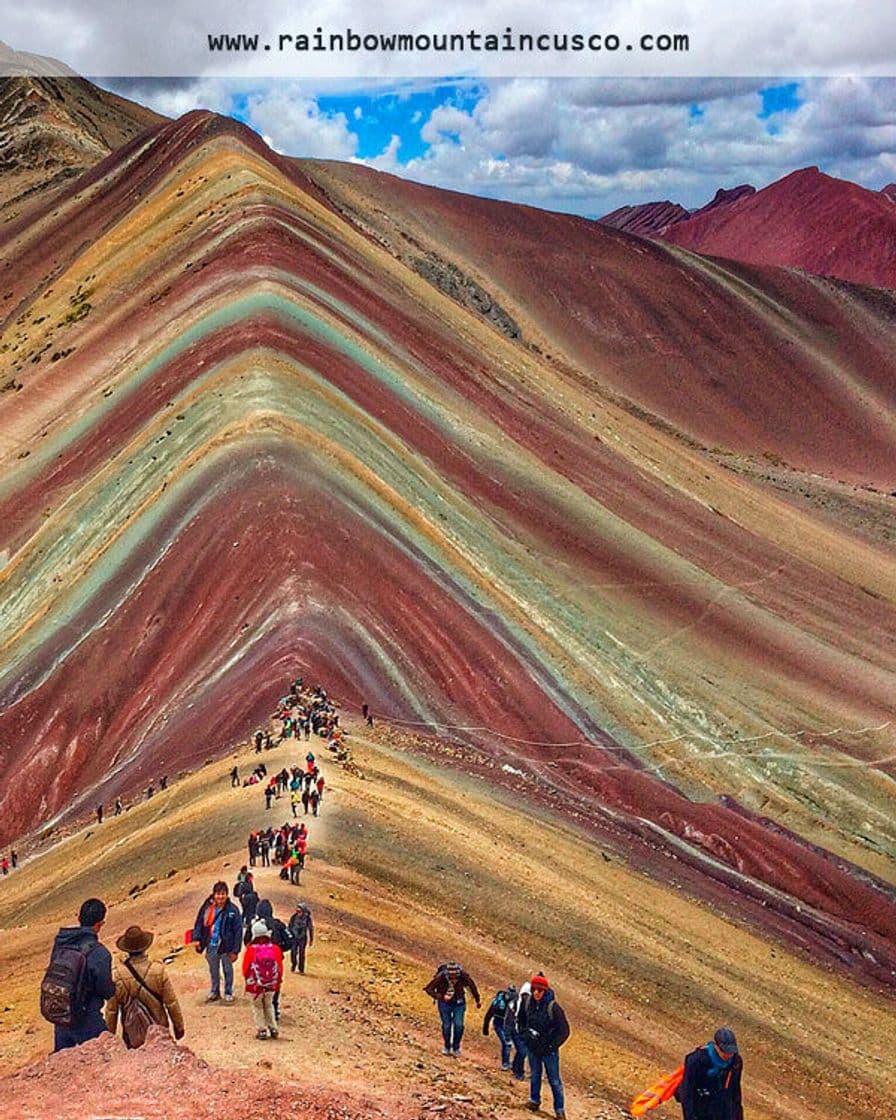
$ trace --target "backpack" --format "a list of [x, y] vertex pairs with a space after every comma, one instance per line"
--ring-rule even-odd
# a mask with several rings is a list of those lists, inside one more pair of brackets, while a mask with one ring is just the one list
[[277, 990], [280, 977], [279, 963], [277, 957], [276, 946], [271, 942], [254, 945], [253, 957], [247, 978], [247, 990], [257, 993], [269, 991], [273, 992]]
[[506, 989], [497, 993], [493, 999], [491, 1004], [491, 1008], [495, 1017], [502, 1017], [506, 1011], [508, 1002]]
[[88, 955], [94, 943], [93, 939], [86, 939], [78, 946], [64, 945], [54, 951], [41, 983], [40, 996], [40, 1008], [42, 1016], [49, 1022], [70, 1029], [83, 1007], [82, 993]]
[[[123, 1037], [126, 1045], [129, 1049], [138, 1048], [144, 1044], [148, 1028], [153, 1025], [156, 1021], [147, 1007], [136, 994], [129, 996], [122, 1009], [121, 1016]], [[146, 984], [144, 980], [133, 967], [129, 960], [125, 960], [124, 965], [138, 983], [139, 987], [148, 992], [151, 997], [164, 1007], [163, 1000], [151, 989]]]
[[292, 916], [289, 923], [289, 930], [292, 936], [297, 940], [301, 940], [307, 937], [307, 934], [310, 916], [308, 910], [304, 909], [300, 910], [297, 909]]

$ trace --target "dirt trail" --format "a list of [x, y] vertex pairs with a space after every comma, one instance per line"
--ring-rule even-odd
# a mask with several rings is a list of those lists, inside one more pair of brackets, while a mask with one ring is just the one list
[[[896, 1084], [879, 1048], [893, 1010], [881, 1000], [746, 932], [675, 889], [673, 861], [666, 887], [637, 874], [545, 808], [516, 801], [446, 760], [444, 765], [394, 749], [400, 738], [380, 728], [370, 736], [352, 736], [359, 775], [322, 760], [328, 786], [320, 819], [310, 819], [309, 860], [300, 889], [280, 881], [276, 869], [256, 869], [259, 891], [286, 920], [298, 895], [311, 904], [317, 933], [305, 976], [287, 975], [282, 998], [281, 1038], [260, 1043], [240, 983], [234, 1005], [205, 1004], [208, 981], [205, 961], [183, 945], [183, 935], [215, 878], [233, 879], [245, 858], [244, 837], [269, 818], [278, 826], [290, 812], [285, 798], [267, 815], [259, 788], [229, 789], [230, 758], [206, 767], [119, 818], [73, 835], [0, 885], [0, 1063], [14, 1071], [49, 1051], [51, 1034], [37, 1012], [37, 985], [56, 926], [70, 923], [81, 899], [95, 892], [110, 905], [103, 939], [108, 946], [133, 921], [156, 931], [153, 955], [168, 955], [187, 1024], [185, 1045], [212, 1068], [224, 1070], [228, 1117], [259, 1117], [266, 1082], [244, 1094], [245, 1078], [272, 1075], [299, 1116], [303, 1100], [365, 1118], [377, 1107], [392, 1117], [521, 1120], [527, 1092], [499, 1070], [497, 1041], [481, 1036], [482, 1013], [469, 1006], [462, 1059], [443, 1058], [436, 1011], [421, 989], [437, 960], [459, 957], [478, 981], [485, 1002], [498, 987], [545, 967], [569, 1016], [574, 1033], [562, 1057], [571, 1120], [611, 1120], [628, 1099], [724, 1020], [736, 1027], [747, 1058], [746, 1089], [750, 1120], [843, 1120], [848, 1099], [850, 1120], [882, 1120]], [[142, 1114], [103, 1092], [102, 1107], [115, 1115], [167, 1116], [163, 1107], [193, 1107], [196, 1083], [208, 1086], [208, 1074], [185, 1057], [175, 1085]], [[136, 1083], [139, 1059], [122, 1052], [111, 1064], [103, 1085]], [[42, 1075], [49, 1117], [59, 1091], [57, 1056]], [[271, 757], [276, 767], [296, 761], [294, 749], [280, 747]], [[255, 756], [242, 750], [239, 768], [248, 773]], [[174, 1108], [172, 1116], [204, 1116]]]

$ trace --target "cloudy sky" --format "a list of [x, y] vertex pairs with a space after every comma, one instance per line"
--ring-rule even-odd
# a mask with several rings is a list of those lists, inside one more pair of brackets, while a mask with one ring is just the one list
[[[0, 17], [0, 37], [13, 48], [52, 56], [105, 85], [173, 117], [198, 106], [235, 116], [260, 133], [275, 149], [288, 154], [354, 160], [438, 186], [595, 216], [625, 204], [667, 198], [692, 208], [706, 202], [718, 187], [750, 182], [759, 188], [794, 169], [811, 165], [876, 190], [896, 179], [896, 5], [887, 0], [851, 0], [848, 21], [841, 0], [752, 0], [684, 0], [676, 6], [665, 0], [554, 0], [550, 7], [527, 0], [462, 0], [437, 8], [417, 0], [393, 0], [385, 17], [360, 0], [307, 3], [174, 0], [124, 4], [111, 0], [34, 0]], [[280, 34], [313, 33], [320, 25], [327, 33], [353, 28], [360, 35], [401, 30], [426, 36], [461, 29], [542, 33], [620, 34], [617, 51], [478, 52], [279, 52]], [[255, 53], [210, 51], [208, 35], [226, 31], [261, 34]], [[641, 34], [687, 33], [688, 52], [643, 52]]]

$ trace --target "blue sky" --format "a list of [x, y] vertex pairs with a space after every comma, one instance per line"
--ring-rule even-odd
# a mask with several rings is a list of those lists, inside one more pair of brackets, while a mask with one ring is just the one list
[[750, 78], [632, 78], [628, 79], [456, 78], [368, 81], [198, 78], [118, 80], [101, 83], [173, 117], [197, 107], [234, 116], [257, 131], [276, 151], [293, 156], [353, 160], [428, 184], [595, 217], [623, 205], [668, 199], [693, 209], [709, 200], [718, 188], [748, 183], [760, 188], [798, 168], [815, 164], [828, 173], [877, 190], [896, 179], [896, 80], [873, 78], [760, 79]]

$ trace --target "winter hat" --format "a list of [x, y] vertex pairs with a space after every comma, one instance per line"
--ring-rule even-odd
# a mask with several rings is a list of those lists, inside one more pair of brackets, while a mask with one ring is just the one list
[[116, 941], [117, 948], [126, 953], [133, 954], [144, 952], [152, 943], [154, 939], [154, 933], [142, 930], [139, 926], [135, 925], [128, 928]]
[[263, 920], [255, 920], [252, 924], [251, 929], [252, 939], [255, 940], [262, 937], [270, 937], [270, 931], [268, 925]]
[[735, 1054], [739, 1053], [738, 1046], [734, 1032], [729, 1028], [725, 1027], [721, 1027], [714, 1033], [714, 1041], [719, 1050], [725, 1053], [731, 1053]]
[[532, 990], [539, 988], [545, 990], [549, 989], [550, 985], [546, 977], [541, 972], [531, 977], [530, 986]]

